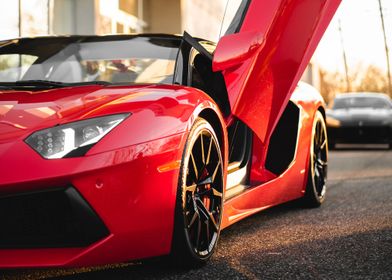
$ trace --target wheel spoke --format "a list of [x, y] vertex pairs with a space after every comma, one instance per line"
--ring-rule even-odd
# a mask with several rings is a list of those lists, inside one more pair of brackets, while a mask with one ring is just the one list
[[321, 174], [321, 176], [319, 176], [319, 184], [318, 186], [320, 194], [325, 184], [325, 180], [324, 173], [323, 171]]
[[324, 167], [327, 166], [327, 162], [323, 160], [320, 158], [317, 159], [317, 163], [320, 167]]
[[322, 125], [319, 121], [318, 125], [319, 129], [318, 130], [318, 145], [320, 148], [322, 141], [323, 134], [322, 131]]
[[320, 191], [321, 176], [317, 176], [316, 179], [316, 187], [317, 191]]
[[206, 165], [208, 165], [210, 160], [211, 152], [212, 144], [213, 140], [212, 137], [210, 137], [210, 141], [208, 151], [206, 163]]
[[217, 165], [213, 173], [212, 177], [212, 181], [215, 182], [215, 178], [220, 166], [220, 160], [218, 160]]
[[195, 212], [190, 222], [189, 221], [188, 229], [192, 227], [192, 226], [195, 222], [198, 217], [198, 213], [196, 212]]
[[201, 148], [202, 159], [202, 163], [205, 165], [206, 164], [205, 160], [204, 147], [203, 135], [201, 132], [200, 136]]
[[199, 216], [201, 212], [202, 215], [203, 213], [204, 218], [207, 219], [209, 218], [210, 214], [209, 210], [206, 207], [200, 198], [196, 198], [196, 204], [199, 211]]
[[194, 169], [195, 177], [196, 177], [195, 179], [197, 182], [198, 178], [198, 171], [194, 157], [192, 152], [191, 150], [190, 157], [191, 155], [192, 164]]
[[320, 122], [319, 125], [319, 142], [318, 140], [319, 147], [321, 147], [322, 139], [323, 139], [322, 126]]
[[204, 185], [213, 183], [213, 180], [211, 176], [209, 177], [208, 177], [202, 181], [197, 184], [197, 185], [201, 186], [199, 185]]
[[319, 171], [316, 165], [314, 169], [315, 175], [317, 177], [319, 177], [320, 176]]
[[324, 140], [321, 145], [320, 148], [321, 150], [324, 149], [327, 143], [327, 141], [325, 137]]
[[212, 213], [209, 213], [209, 217], [210, 217], [209, 221], [211, 222], [214, 227], [215, 231], [217, 232], [219, 229], [218, 225]]
[[188, 191], [194, 193], [196, 189], [197, 185], [195, 184], [190, 185], [192, 186], [187, 186], [185, 187], [185, 191]]
[[213, 195], [219, 197], [223, 198], [221, 197], [223, 196], [221, 192], [220, 192], [214, 188], [212, 188]]
[[316, 169], [318, 173], [318, 174], [321, 178], [324, 174], [324, 168], [322, 166], [316, 165]]

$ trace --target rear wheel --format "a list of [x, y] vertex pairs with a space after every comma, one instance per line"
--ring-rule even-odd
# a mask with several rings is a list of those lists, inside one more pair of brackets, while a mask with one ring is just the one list
[[223, 204], [223, 164], [220, 147], [215, 133], [212, 127], [206, 120], [199, 118], [193, 126], [189, 135], [184, 152], [182, 162], [177, 194], [174, 235], [173, 236], [172, 255], [177, 262], [186, 266], [199, 266], [205, 263], [212, 255], [216, 247], [219, 238]]
[[312, 132], [312, 141], [311, 145], [308, 175], [307, 184], [304, 198], [304, 202], [305, 206], [312, 207], [318, 207], [322, 204], [325, 199], [326, 191], [327, 167], [328, 153], [327, 132], [325, 122], [323, 116], [318, 110], [314, 119], [313, 127]]

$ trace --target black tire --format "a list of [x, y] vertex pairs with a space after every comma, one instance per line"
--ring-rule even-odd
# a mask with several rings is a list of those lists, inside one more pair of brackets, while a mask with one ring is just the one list
[[337, 149], [336, 148], [336, 143], [329, 141], [328, 145], [328, 149], [331, 150]]
[[185, 147], [182, 160], [176, 200], [175, 221], [172, 245], [172, 259], [179, 265], [187, 267], [198, 267], [205, 264], [213, 254], [216, 248], [220, 233], [220, 226], [222, 217], [223, 199], [223, 162], [219, 142], [211, 125], [204, 119], [198, 118], [192, 127]]
[[326, 193], [326, 186], [328, 163], [328, 149], [327, 132], [324, 118], [321, 112], [317, 111], [314, 119], [312, 133], [312, 142], [310, 146], [310, 151], [309, 166], [307, 182], [305, 194], [303, 200], [304, 206], [309, 207], [318, 207], [324, 202]]

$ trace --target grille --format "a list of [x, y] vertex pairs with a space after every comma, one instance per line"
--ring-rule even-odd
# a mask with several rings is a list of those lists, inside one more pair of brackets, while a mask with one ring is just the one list
[[391, 141], [392, 137], [392, 131], [390, 127], [385, 127], [377, 126], [379, 127], [365, 126], [361, 127], [343, 127], [334, 129], [330, 129], [328, 132], [330, 137], [333, 139], [352, 142], [364, 143], [383, 142], [387, 142]]

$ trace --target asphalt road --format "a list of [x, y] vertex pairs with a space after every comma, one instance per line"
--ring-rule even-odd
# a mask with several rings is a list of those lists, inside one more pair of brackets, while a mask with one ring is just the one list
[[57, 279], [223, 279], [380, 279], [392, 279], [392, 151], [369, 148], [365, 150], [352, 150], [348, 149], [330, 152], [328, 197], [324, 205], [318, 209], [303, 209], [292, 203], [270, 209], [239, 222], [222, 232], [218, 250], [209, 264], [198, 270], [184, 270], [166, 267], [160, 261], [144, 264], [128, 264], [89, 269], [69, 270], [24, 270], [0, 271], [0, 279], [46, 279], [51, 276]]

